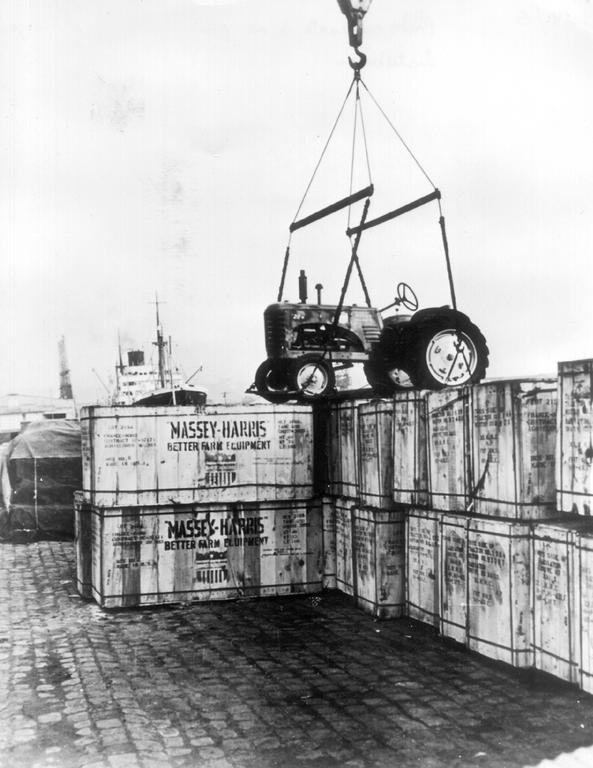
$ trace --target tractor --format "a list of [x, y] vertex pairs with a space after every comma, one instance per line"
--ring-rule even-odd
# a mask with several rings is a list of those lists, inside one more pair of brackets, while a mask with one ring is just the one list
[[[264, 312], [265, 339], [268, 358], [258, 368], [255, 378], [255, 388], [258, 394], [271, 402], [280, 403], [294, 398], [304, 401], [319, 399], [335, 391], [335, 370], [351, 367], [354, 363], [362, 363], [366, 377], [375, 395], [388, 396], [399, 390], [410, 388], [439, 389], [476, 382], [484, 376], [488, 361], [488, 349], [483, 335], [465, 314], [448, 306], [436, 307], [418, 310], [418, 300], [410, 286], [402, 282], [397, 285], [394, 302], [381, 310], [374, 307], [307, 303], [306, 292], [301, 291], [300, 303], [281, 302], [269, 305]], [[307, 284], [301, 272], [301, 287]], [[393, 308], [394, 312], [386, 316], [382, 314]]]
[[[372, 0], [338, 0], [339, 8], [347, 17], [350, 43], [359, 57], [357, 61], [349, 60], [355, 76], [292, 223], [276, 303], [270, 304], [264, 311], [265, 339], [267, 357], [257, 370], [251, 390], [275, 404], [295, 399], [306, 402], [331, 396], [335, 391], [336, 371], [361, 363], [373, 395], [386, 396], [410, 388], [435, 390], [475, 383], [484, 377], [490, 352], [481, 331], [457, 306], [440, 192], [383, 111], [379, 109], [416, 165], [433, 188], [432, 192], [370, 220], [366, 218], [374, 191], [363, 119], [361, 94], [366, 91], [375, 105], [379, 106], [359, 74], [367, 58], [360, 50], [362, 39], [362, 20]], [[399, 283], [392, 303], [381, 309], [372, 306], [358, 257], [358, 247], [363, 231], [392, 220], [433, 201], [438, 201], [440, 227], [450, 291], [450, 305], [420, 309], [416, 295], [406, 282]], [[348, 207], [348, 223], [353, 205], [365, 200], [359, 225], [346, 228], [346, 235], [350, 240], [351, 254], [339, 300], [334, 304], [322, 304], [320, 284], [316, 285], [318, 303], [308, 303], [306, 274], [301, 269], [298, 304], [282, 300], [293, 232]], [[350, 94], [355, 96], [355, 105], [350, 174], [350, 195], [302, 218], [297, 218]], [[352, 193], [355, 139], [362, 135], [369, 185]], [[353, 269], [358, 273], [367, 306], [348, 305], [344, 302]]]

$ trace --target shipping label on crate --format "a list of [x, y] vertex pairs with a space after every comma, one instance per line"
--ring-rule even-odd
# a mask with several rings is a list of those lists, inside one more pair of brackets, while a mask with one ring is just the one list
[[110, 506], [199, 502], [218, 503], [241, 501], [258, 501], [277, 498], [309, 498], [312, 494], [312, 413], [306, 408], [252, 410], [247, 408], [222, 412], [188, 408], [130, 409], [104, 409], [92, 408], [82, 417], [84, 440], [83, 446], [84, 488], [86, 497], [95, 505]]
[[593, 360], [559, 363], [559, 446], [557, 466], [558, 508], [564, 512], [572, 512], [589, 516], [593, 514]]

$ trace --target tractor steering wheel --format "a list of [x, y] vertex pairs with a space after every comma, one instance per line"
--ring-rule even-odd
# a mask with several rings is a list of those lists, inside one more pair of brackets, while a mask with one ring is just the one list
[[411, 286], [404, 282], [400, 282], [397, 286], [396, 291], [396, 304], [403, 304], [404, 307], [412, 312], [417, 310], [419, 305], [418, 299]]

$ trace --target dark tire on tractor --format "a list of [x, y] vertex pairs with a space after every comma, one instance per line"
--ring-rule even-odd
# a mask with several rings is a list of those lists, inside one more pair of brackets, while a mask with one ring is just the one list
[[319, 399], [333, 391], [335, 387], [335, 375], [332, 365], [319, 355], [311, 353], [302, 356], [292, 361], [289, 368], [288, 379], [290, 388], [301, 400], [312, 401]]
[[413, 386], [408, 373], [402, 368], [390, 364], [385, 361], [369, 361], [364, 364], [363, 369], [368, 382], [372, 388], [374, 393], [379, 397], [390, 397], [396, 392], [408, 389]]
[[287, 402], [290, 398], [288, 382], [288, 366], [286, 361], [271, 360], [267, 359], [258, 368], [255, 375], [255, 386], [258, 394], [271, 403], [282, 403]]
[[441, 316], [434, 316], [410, 323], [410, 329], [414, 332], [409, 344], [410, 368], [410, 376], [414, 387], [433, 390], [476, 383], [484, 377], [488, 362], [489, 350], [484, 337], [479, 328], [463, 313], [451, 311]]

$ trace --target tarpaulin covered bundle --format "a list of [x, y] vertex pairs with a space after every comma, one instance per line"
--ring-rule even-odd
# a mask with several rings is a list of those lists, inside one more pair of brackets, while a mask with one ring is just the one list
[[74, 534], [73, 509], [73, 493], [82, 486], [82, 466], [80, 428], [78, 421], [68, 420], [34, 422], [10, 442], [0, 460], [0, 479], [2, 488], [3, 508], [0, 512], [0, 535], [6, 539], [27, 534], [32, 538], [72, 538]]

